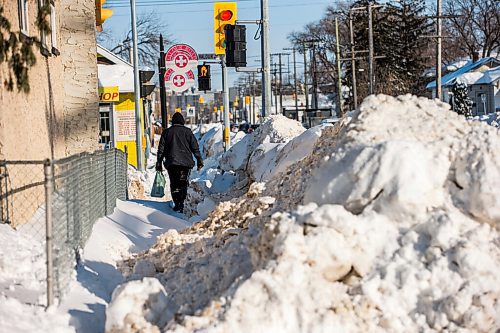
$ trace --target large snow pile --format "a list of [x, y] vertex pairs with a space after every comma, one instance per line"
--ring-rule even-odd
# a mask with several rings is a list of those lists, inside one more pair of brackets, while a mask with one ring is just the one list
[[248, 135], [238, 132], [235, 137], [231, 139], [232, 147], [225, 153], [209, 147], [218, 147], [216, 138], [220, 138], [221, 132], [216, 127], [206, 133], [201, 139], [202, 144], [213, 152], [208, 154], [209, 158], [205, 162], [205, 169], [200, 173], [194, 173], [193, 178], [186, 202], [185, 214], [188, 216], [199, 215], [205, 218], [215, 207], [218, 203], [244, 194], [251, 183], [256, 180], [269, 179], [273, 170], [283, 170], [287, 164], [283, 159], [283, 154], [279, 154], [287, 143], [290, 143], [285, 151], [295, 150], [296, 154], [295, 160], [299, 160], [307, 155], [315, 139], [319, 136], [320, 130], [316, 129], [313, 134], [307, 135], [312, 140], [306, 142], [302, 140], [293, 144], [290, 141], [305, 131], [302, 124], [280, 115], [270, 117], [257, 130]]
[[[322, 129], [313, 151], [264, 183], [253, 183], [245, 195], [219, 204], [207, 219], [180, 233], [172, 231], [158, 238], [155, 247], [122, 263], [123, 273], [132, 275], [136, 266], [151, 266], [149, 276], [155, 276], [163, 286], [170, 304], [162, 320], [149, 320], [148, 332], [333, 332], [497, 332], [500, 328], [500, 157], [500, 134], [496, 128], [480, 123], [470, 122], [448, 110], [447, 104], [411, 96], [391, 97], [381, 95], [368, 97], [349, 124], [342, 123]], [[141, 313], [158, 313], [155, 304], [142, 301], [127, 318], [146, 318]], [[107, 326], [124, 327], [122, 322], [109, 322]]]

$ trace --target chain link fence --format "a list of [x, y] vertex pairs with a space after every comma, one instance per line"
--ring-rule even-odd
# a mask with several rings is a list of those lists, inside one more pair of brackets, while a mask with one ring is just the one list
[[84, 247], [91, 233], [93, 225], [99, 218], [112, 213], [116, 205], [116, 199], [126, 200], [127, 186], [127, 155], [120, 150], [112, 149], [93, 153], [83, 153], [59, 160], [33, 161], [0, 161], [0, 223], [10, 224], [13, 228], [45, 244], [47, 269], [44, 283], [47, 295], [47, 305], [51, 305], [56, 297], [62, 297], [69, 288], [80, 250]]

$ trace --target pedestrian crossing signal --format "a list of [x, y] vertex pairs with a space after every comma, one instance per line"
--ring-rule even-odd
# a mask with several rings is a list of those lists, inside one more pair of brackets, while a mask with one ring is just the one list
[[198, 68], [198, 90], [203, 91], [207, 91], [211, 90], [210, 66], [208, 65], [202, 64], [204, 65], [198, 65], [197, 70]]

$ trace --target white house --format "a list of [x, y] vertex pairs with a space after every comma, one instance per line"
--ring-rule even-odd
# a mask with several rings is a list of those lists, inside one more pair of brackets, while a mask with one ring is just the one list
[[[469, 89], [469, 96], [473, 102], [472, 114], [475, 116], [491, 113], [496, 111], [500, 111], [500, 60], [490, 57], [481, 59], [474, 63], [470, 61], [464, 66], [453, 72], [449, 73], [442, 77], [442, 83], [443, 99], [448, 102], [451, 97], [450, 93], [453, 86], [456, 82], [461, 82], [466, 84]], [[427, 85], [426, 89], [431, 90], [435, 96], [436, 82], [434, 81]]]

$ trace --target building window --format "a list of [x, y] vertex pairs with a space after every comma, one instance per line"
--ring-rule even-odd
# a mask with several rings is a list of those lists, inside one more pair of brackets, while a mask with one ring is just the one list
[[50, 0], [50, 7], [51, 27], [51, 37], [52, 53], [56, 56], [60, 54], [59, 49], [58, 51], [57, 32], [57, 24], [56, 15], [55, 2], [54, 0]]
[[[48, 35], [47, 30], [43, 29], [40, 29], [41, 52], [41, 53], [46, 56], [50, 56], [50, 53], [48, 43]], [[47, 4], [47, 0], [38, 0], [38, 11], [42, 11], [44, 6]]]
[[29, 36], [28, 6], [28, 0], [18, 0], [18, 4], [19, 20], [21, 33], [22, 33], [27, 36]]

